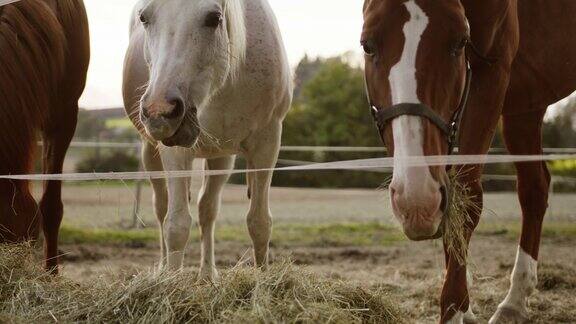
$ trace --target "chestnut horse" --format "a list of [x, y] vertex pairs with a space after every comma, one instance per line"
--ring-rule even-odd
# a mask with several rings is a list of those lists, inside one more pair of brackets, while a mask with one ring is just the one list
[[[393, 209], [409, 239], [420, 240], [441, 236], [448, 186], [446, 169], [437, 167], [404, 167], [400, 158], [408, 156], [444, 155], [451, 152], [459, 128], [459, 154], [487, 154], [499, 119], [503, 117], [505, 142], [510, 153], [519, 155], [542, 154], [541, 134], [543, 118], [548, 106], [567, 96], [576, 89], [576, 33], [576, 22], [569, 13], [576, 12], [576, 0], [534, 0], [528, 1], [506, 0], [445, 0], [439, 1], [417, 0], [366, 0], [364, 8], [365, 21], [361, 42], [365, 51], [366, 80], [370, 103], [382, 137], [391, 152], [398, 158], [390, 188]], [[517, 163], [518, 192], [523, 214], [523, 226], [509, 293], [493, 315], [491, 323], [519, 323], [528, 321], [526, 300], [536, 287], [538, 253], [543, 220], [547, 205], [550, 176], [545, 163]], [[441, 323], [473, 322], [475, 318], [471, 310], [467, 282], [467, 268], [459, 263], [455, 256], [446, 251], [447, 273], [441, 299]], [[462, 181], [470, 187], [478, 205], [482, 205], [482, 189], [480, 180], [483, 165], [465, 168]], [[465, 231], [468, 241], [479, 221], [480, 212], [472, 210], [472, 221]]]
[[[28, 0], [0, 6], [0, 133], [0, 174], [25, 174], [33, 171], [35, 149], [39, 134], [43, 140], [43, 173], [62, 173], [64, 158], [76, 126], [79, 98], [84, 89], [89, 58], [89, 42], [87, 18], [82, 0]], [[29, 241], [37, 239], [41, 225], [45, 238], [46, 269], [57, 273], [58, 233], [63, 214], [63, 207], [61, 199], [61, 181], [49, 181], [44, 184], [44, 193], [38, 206], [33, 198], [27, 181], [0, 180], [0, 243]]]

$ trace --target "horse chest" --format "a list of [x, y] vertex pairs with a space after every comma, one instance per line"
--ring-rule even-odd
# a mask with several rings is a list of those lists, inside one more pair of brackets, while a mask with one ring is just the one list
[[203, 158], [210, 158], [241, 153], [241, 143], [252, 134], [253, 130], [257, 128], [257, 124], [254, 119], [250, 118], [246, 111], [242, 110], [234, 110], [213, 109], [213, 111], [199, 115], [199, 121], [202, 126], [202, 134], [195, 151], [195, 156]]

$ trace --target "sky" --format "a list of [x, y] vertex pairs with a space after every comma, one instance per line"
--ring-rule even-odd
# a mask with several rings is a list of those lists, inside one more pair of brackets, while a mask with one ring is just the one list
[[[269, 0], [278, 20], [282, 32], [291, 66], [295, 66], [305, 54], [312, 56], [332, 56], [351, 51], [360, 52], [359, 40], [362, 24], [362, 8], [363, 0]], [[84, 0], [88, 13], [90, 26], [92, 54], [87, 86], [80, 102], [81, 107], [96, 109], [122, 106], [121, 90], [123, 57], [128, 44], [128, 23], [132, 9], [138, 0]]]

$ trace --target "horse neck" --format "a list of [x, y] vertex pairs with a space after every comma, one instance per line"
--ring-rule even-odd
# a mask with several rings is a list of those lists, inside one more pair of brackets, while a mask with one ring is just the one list
[[472, 40], [477, 48], [483, 53], [487, 54], [498, 52], [501, 46], [507, 46], [501, 42], [509, 37], [502, 37], [502, 33], [518, 33], [517, 26], [517, 0], [484, 0], [480, 1], [474, 0], [462, 0], [470, 25]]

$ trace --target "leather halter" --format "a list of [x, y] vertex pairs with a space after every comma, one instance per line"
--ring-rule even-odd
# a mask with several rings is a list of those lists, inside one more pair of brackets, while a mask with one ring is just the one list
[[408, 103], [397, 104], [385, 109], [381, 109], [371, 102], [369, 94], [368, 95], [372, 115], [380, 132], [383, 141], [383, 135], [384, 127], [393, 120], [401, 116], [416, 116], [425, 118], [438, 128], [446, 136], [448, 144], [448, 155], [453, 154], [454, 150], [458, 143], [459, 132], [459, 128], [462, 118], [467, 107], [472, 78], [472, 70], [468, 56], [466, 54], [466, 77], [464, 90], [458, 108], [448, 122], [444, 121], [440, 115], [425, 105], [424, 104]]

